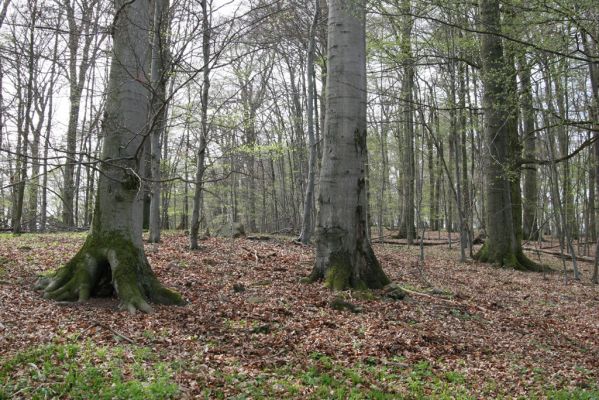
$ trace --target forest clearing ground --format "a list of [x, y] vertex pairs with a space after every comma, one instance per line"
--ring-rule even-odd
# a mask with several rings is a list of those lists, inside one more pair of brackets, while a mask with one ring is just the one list
[[[96, 390], [108, 398], [162, 398], [234, 398], [361, 398], [599, 398], [599, 287], [590, 285], [591, 263], [579, 263], [584, 280], [565, 283], [561, 273], [524, 273], [472, 262], [459, 264], [457, 247], [427, 246], [425, 263], [418, 263], [418, 248], [389, 244], [374, 244], [375, 251], [390, 279], [416, 293], [401, 301], [386, 300], [377, 293], [343, 292], [343, 297], [363, 310], [359, 313], [332, 310], [329, 304], [337, 295], [317, 284], [300, 283], [312, 270], [313, 247], [298, 245], [282, 238], [266, 241], [214, 238], [201, 242], [201, 251], [189, 251], [186, 237], [178, 232], [166, 232], [162, 244], [146, 244], [147, 257], [162, 283], [179, 291], [190, 303], [184, 307], [155, 306], [155, 313], [130, 315], [117, 310], [117, 299], [95, 299], [85, 304], [62, 304], [44, 299], [32, 288], [38, 274], [46, 273], [68, 261], [84, 240], [84, 234], [0, 235], [0, 398], [59, 396], [77, 398], [79, 392]], [[558, 259], [541, 254], [542, 261], [561, 269]]]

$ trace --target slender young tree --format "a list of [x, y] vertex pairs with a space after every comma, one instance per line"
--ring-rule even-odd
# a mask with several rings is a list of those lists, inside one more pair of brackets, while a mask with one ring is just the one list
[[148, 36], [149, 28], [149, 0], [139, 0], [132, 2], [117, 0], [113, 36], [114, 44], [103, 130], [104, 141], [100, 167], [101, 172], [97, 190], [95, 210], [91, 229], [83, 246], [75, 256], [51, 278], [41, 280], [38, 286], [47, 298], [70, 301], [77, 300], [84, 301], [93, 296], [111, 295], [114, 291], [121, 300], [121, 307], [133, 313], [137, 310], [151, 312], [150, 302], [164, 304], [183, 304], [183, 299], [179, 295], [161, 285], [151, 269], [143, 249], [140, 187], [143, 174], [143, 159], [142, 152], [149, 109], [148, 73], [145, 69], [150, 52]]
[[367, 158], [366, 125], [366, 99], [365, 0], [330, 0], [328, 22], [328, 59], [327, 96], [322, 167], [320, 175], [320, 192], [318, 198], [319, 209], [316, 228], [317, 245], [315, 265], [310, 280], [324, 280], [328, 287], [338, 290], [349, 288], [380, 288], [389, 282], [374, 253], [368, 237], [366, 162]]
[[190, 234], [190, 249], [198, 249], [198, 235], [200, 224], [200, 216], [202, 207], [203, 185], [203, 180], [205, 169], [205, 163], [207, 143], [209, 130], [208, 121], [208, 102], [210, 83], [211, 34], [210, 5], [207, 0], [201, 0], [203, 28], [202, 44], [203, 60], [203, 81], [201, 99], [201, 131], [196, 163], [195, 186]]
[[314, 194], [317, 152], [314, 128], [314, 113], [315, 109], [314, 94], [315, 85], [314, 80], [314, 62], [316, 42], [316, 31], [320, 16], [320, 6], [316, 2], [314, 18], [310, 27], [307, 61], [307, 105], [306, 109], [308, 128], [308, 145], [309, 149], [308, 180], [305, 193], [302, 225], [302, 229], [298, 240], [304, 244], [309, 243], [312, 235], [313, 227], [312, 218]]

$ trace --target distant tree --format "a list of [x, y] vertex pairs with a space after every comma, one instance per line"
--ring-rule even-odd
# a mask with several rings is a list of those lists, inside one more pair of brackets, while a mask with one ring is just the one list
[[304, 200], [304, 206], [301, 232], [298, 240], [305, 244], [309, 243], [313, 232], [313, 225], [312, 218], [314, 199], [315, 184], [316, 164], [318, 154], [314, 129], [314, 112], [316, 108], [315, 95], [315, 73], [314, 62], [316, 47], [316, 37], [318, 25], [320, 17], [320, 6], [316, 2], [314, 17], [309, 32], [309, 36], [307, 60], [307, 105], [306, 109], [308, 129], [308, 149], [309, 153], [308, 176]]

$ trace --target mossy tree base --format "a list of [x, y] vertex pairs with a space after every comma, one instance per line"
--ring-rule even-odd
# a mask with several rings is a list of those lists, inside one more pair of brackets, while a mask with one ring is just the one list
[[122, 235], [116, 232], [112, 234], [95, 235], [90, 234], [83, 246], [74, 257], [51, 277], [39, 279], [36, 289], [43, 290], [45, 298], [61, 301], [87, 301], [91, 297], [108, 297], [116, 294], [121, 301], [120, 307], [133, 313], [137, 310], [150, 313], [152, 309], [149, 303], [172, 305], [183, 305], [184, 301], [179, 294], [163, 286], [155, 276], [141, 248]]
[[474, 257], [476, 259], [482, 262], [496, 264], [505, 267], [511, 268], [521, 271], [543, 272], [547, 269], [544, 266], [529, 259], [523, 252], [521, 248], [515, 251], [494, 251], [488, 241], [481, 247], [481, 248]]
[[355, 289], [359, 290], [374, 289], [380, 289], [390, 283], [390, 281], [382, 269], [371, 247], [364, 251], [359, 251], [356, 257], [351, 257], [351, 253], [338, 252], [330, 255], [326, 264], [321, 266], [316, 265], [309, 278], [310, 282], [323, 281], [325, 286], [334, 290], [340, 290]]

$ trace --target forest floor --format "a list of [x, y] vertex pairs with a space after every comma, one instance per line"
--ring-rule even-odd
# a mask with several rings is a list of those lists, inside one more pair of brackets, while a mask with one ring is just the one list
[[[84, 234], [0, 235], [0, 399], [9, 398], [210, 398], [417, 399], [514, 398], [599, 399], [599, 287], [590, 283], [591, 264], [581, 262], [582, 281], [565, 280], [563, 273], [525, 273], [473, 262], [459, 263], [457, 250], [441, 246], [425, 247], [425, 262], [418, 262], [419, 248], [393, 244], [375, 244], [375, 251], [389, 277], [410, 292], [404, 300], [386, 299], [380, 291], [332, 293], [320, 284], [301, 283], [312, 269], [314, 247], [293, 244], [288, 237], [265, 241], [213, 238], [203, 241], [201, 251], [189, 251], [183, 233], [167, 232], [163, 244], [145, 246], [147, 254], [160, 280], [181, 292], [190, 304], [183, 307], [156, 306], [154, 313], [130, 315], [118, 310], [117, 299], [94, 299], [84, 304], [59, 303], [43, 299], [32, 287], [38, 274], [47, 274], [68, 260], [83, 242]], [[330, 305], [337, 295], [356, 306], [358, 312], [334, 310]], [[542, 253], [542, 260], [557, 270], [562, 267], [558, 259]]]

